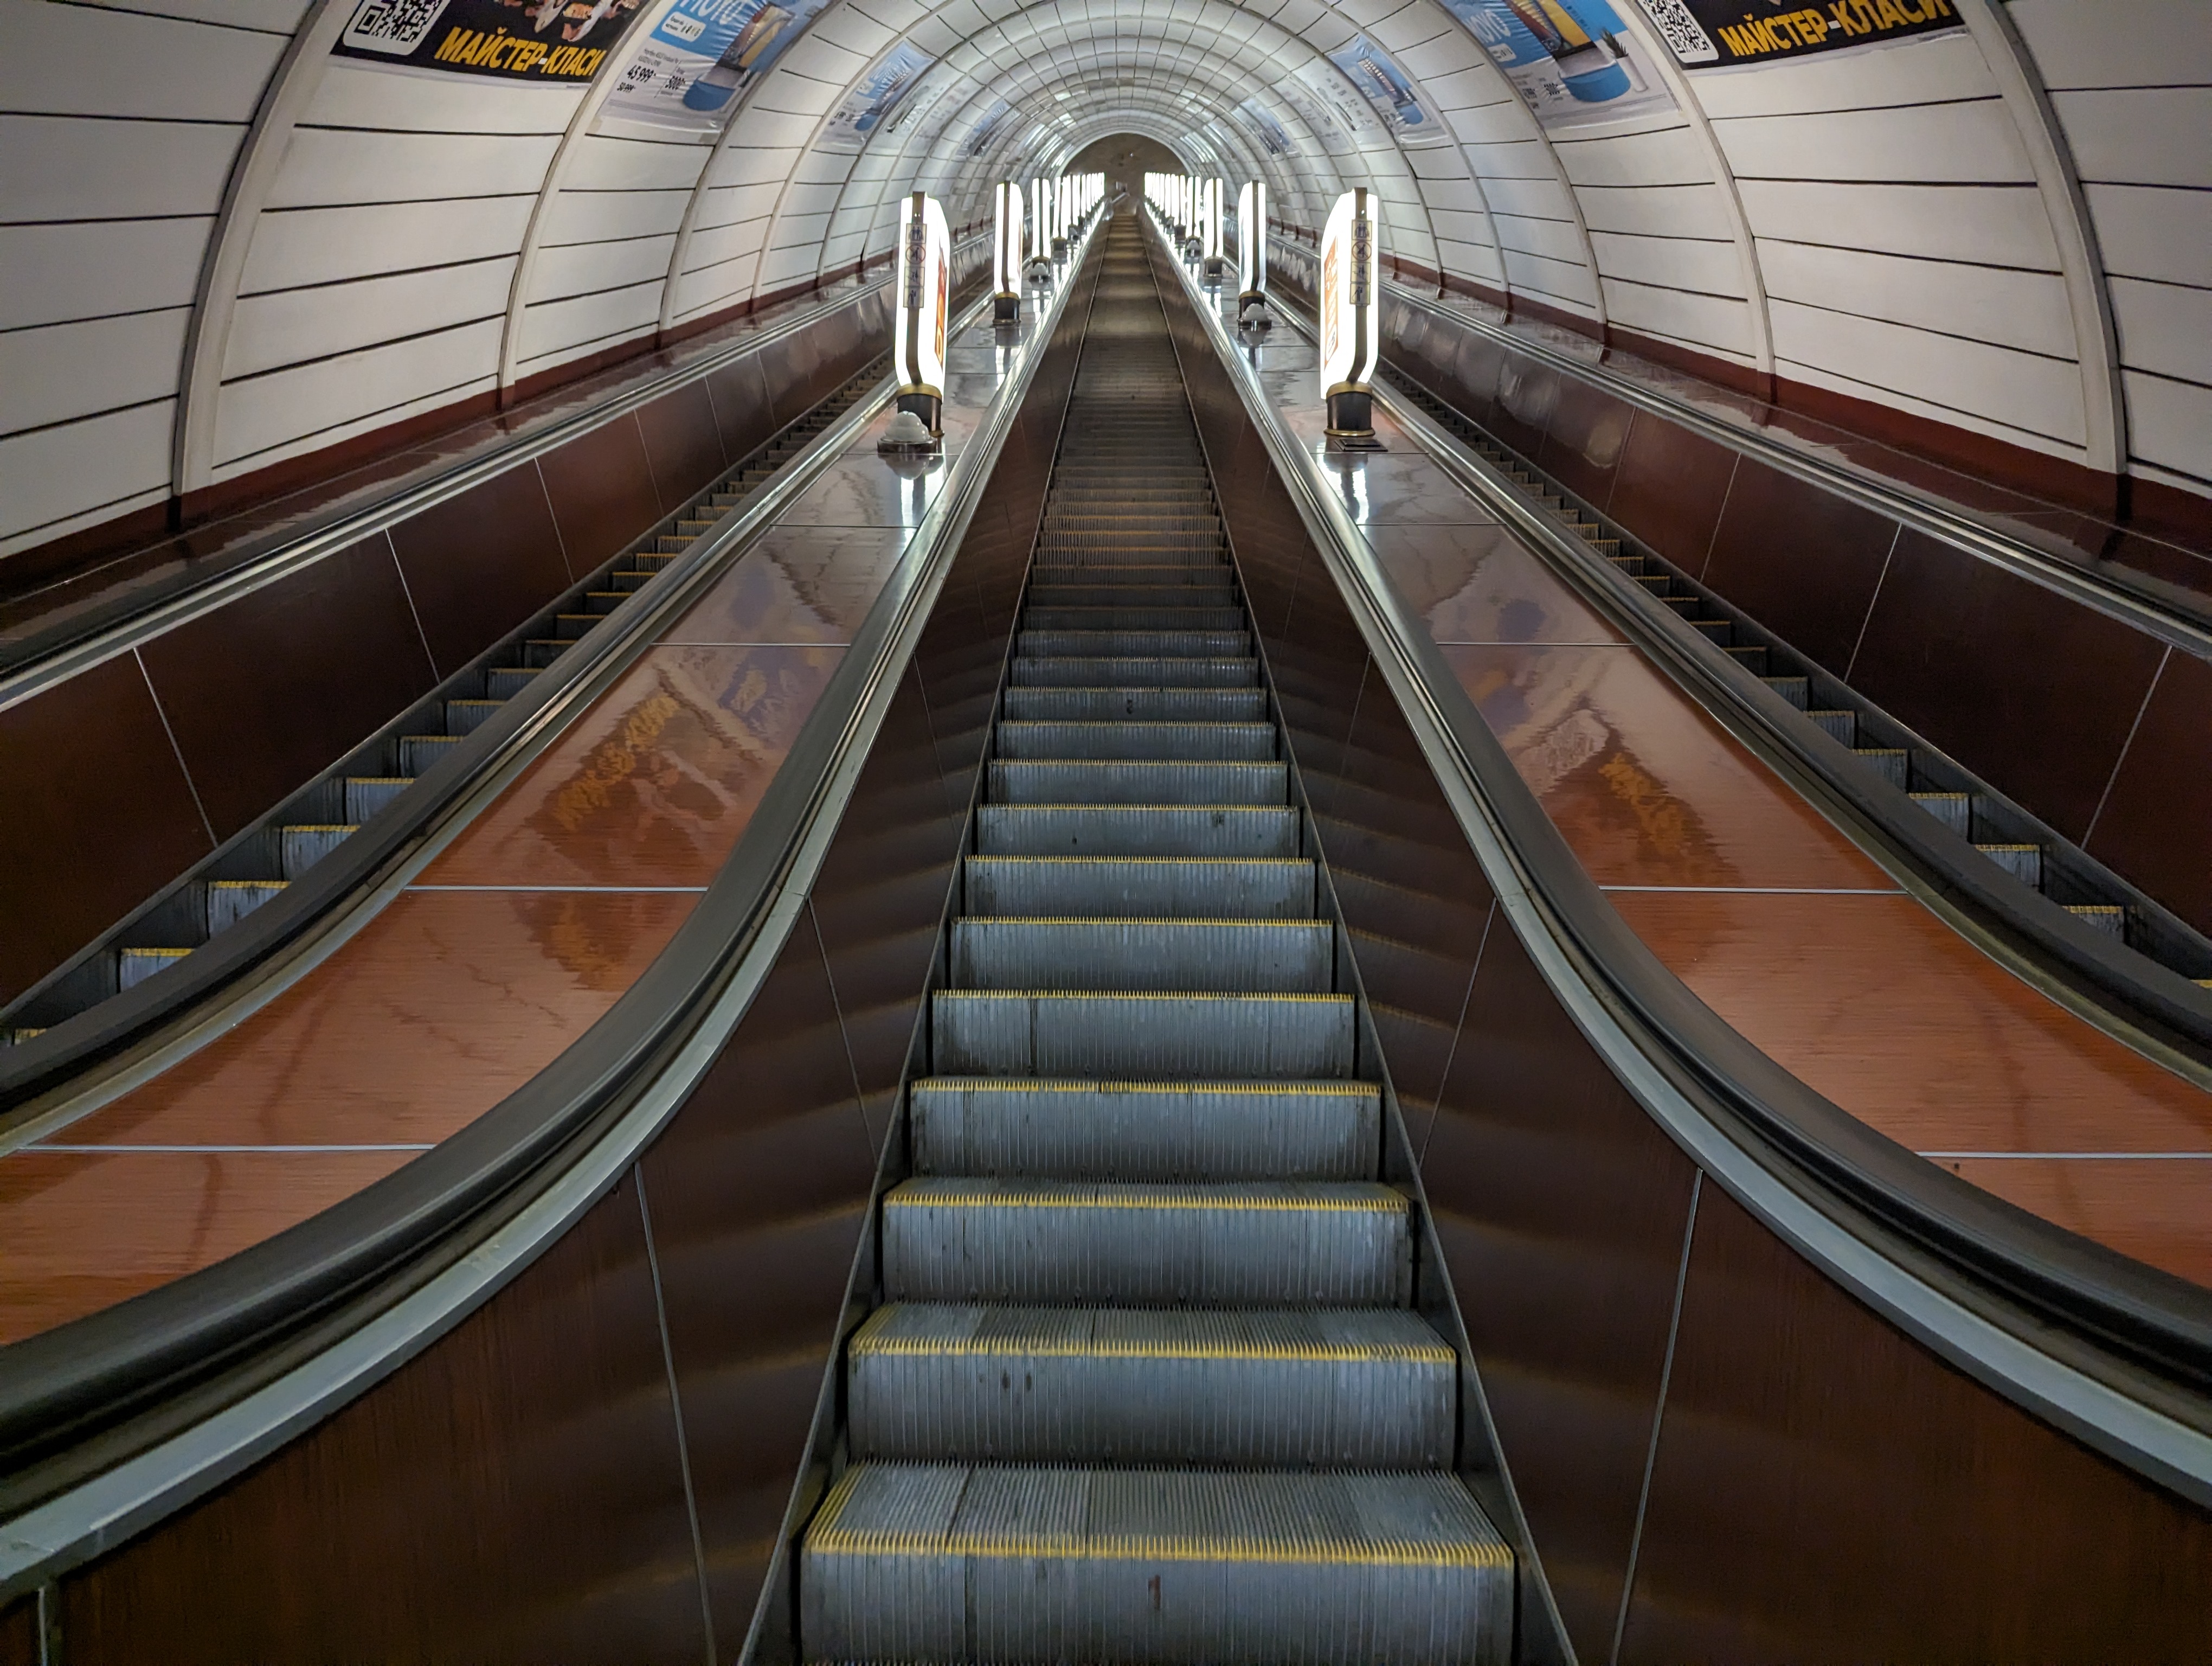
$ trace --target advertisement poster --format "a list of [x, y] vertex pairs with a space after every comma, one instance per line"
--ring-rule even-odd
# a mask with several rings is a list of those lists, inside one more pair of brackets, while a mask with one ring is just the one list
[[1266, 154], [1277, 157], [1292, 154], [1291, 141], [1279, 121], [1255, 99], [1248, 99], [1237, 106], [1237, 112], [1244, 125], [1257, 139]]
[[1012, 112], [1012, 106], [1005, 98], [995, 99], [985, 114], [958, 148], [957, 154], [963, 158], [981, 157], [1000, 135], [1003, 126]]
[[885, 125], [895, 109], [936, 59], [903, 40], [855, 83], [830, 119], [817, 143], [822, 149], [860, 153], [877, 131]]
[[1548, 131], [1672, 111], [1676, 105], [1640, 40], [1628, 33], [1610, 0], [1443, 0], [1519, 88], [1542, 127]]
[[1769, 62], [1965, 27], [1948, 0], [1829, 0], [1809, 7], [1793, 0], [1638, 0], [1668, 46], [1685, 68], [1696, 69]]
[[1362, 33], [1329, 56], [1370, 104], [1385, 127], [1401, 144], [1412, 146], [1445, 143], [1449, 137], [1434, 114], [1423, 108], [1405, 75], [1380, 48]]
[[341, 58], [393, 67], [550, 84], [580, 84], [590, 82], [634, 21], [645, 0], [359, 0], [332, 52]]
[[739, 94], [766, 73], [827, 0], [679, 0], [647, 36], [607, 100], [599, 125], [630, 124], [712, 141], [737, 108]]

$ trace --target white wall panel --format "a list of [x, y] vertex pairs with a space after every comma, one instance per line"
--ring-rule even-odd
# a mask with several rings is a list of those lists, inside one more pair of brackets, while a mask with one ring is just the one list
[[306, 125], [461, 133], [562, 134], [584, 95], [581, 88], [555, 84], [533, 85], [472, 76], [400, 75], [334, 58], [325, 70], [303, 122]]
[[[2212, 386], [2212, 289], [2114, 277], [2110, 286], [2124, 363], [2167, 376]], [[2200, 461], [2212, 461], [2212, 431], [2203, 435], [2208, 455]]]
[[2075, 353], [2073, 324], [2063, 282], [2056, 273], [2030, 272], [1762, 240], [1759, 258], [1771, 295], [1831, 306], [1847, 301], [1849, 310], [1875, 318], [2070, 360]]
[[[510, 255], [395, 275], [244, 296], [236, 307], [224, 368], [227, 380], [463, 324], [504, 317], [515, 259]], [[302, 412], [310, 423], [320, 414]]]
[[7, 389], [6, 432], [15, 432], [172, 397], [175, 393], [189, 308], [175, 308], [0, 333], [0, 388]]
[[0, 116], [0, 222], [75, 221], [213, 214], [219, 209], [227, 177], [243, 134], [243, 126]]
[[676, 240], [672, 234], [618, 241], [541, 247], [537, 257], [534, 288], [536, 296], [548, 299], [582, 295], [663, 278]]
[[1744, 179], [1738, 191], [1753, 233], [1759, 237], [1871, 250], [1902, 255], [2054, 271], [2059, 265], [2043, 198], [2031, 184], [1998, 187], [1910, 184], [1854, 184]]
[[2198, 384], [2162, 377], [2131, 368], [2122, 373], [2131, 421], [2131, 450], [2134, 455], [2194, 484], [2198, 490], [2212, 490], [2212, 390]]
[[1700, 106], [1711, 119], [1865, 109], [1895, 109], [1994, 95], [1997, 88], [1972, 36], [1958, 32], [1697, 76], [1692, 83]]
[[1648, 285], [1661, 285], [1710, 295], [1725, 295], [1741, 300], [1742, 286], [1737, 249], [1733, 242], [1698, 241], [1672, 238], [1626, 235], [1594, 230], [1590, 240], [1601, 272], [1607, 278], [1621, 278]]
[[0, 439], [0, 538], [14, 540], [17, 547], [40, 541], [92, 518], [95, 511], [118, 513], [166, 496], [175, 399], [172, 398], [83, 421]]
[[2203, 283], [2212, 280], [2212, 193], [2148, 187], [2091, 185], [2084, 187], [2107, 272], [2171, 283]]
[[266, 212], [255, 227], [240, 288], [244, 295], [480, 259], [519, 250], [534, 198], [530, 196]]
[[636, 286], [532, 305], [525, 314], [522, 331], [522, 366], [527, 374], [544, 370], [550, 359], [594, 350], [622, 337], [651, 331], [658, 322], [660, 284], [657, 280]]
[[1678, 126], [1631, 135], [1596, 139], [1570, 139], [1559, 142], [1555, 147], [1570, 180], [1577, 186], [1655, 186], [1712, 184], [1711, 172], [1699, 140], [1686, 127]]
[[283, 47], [283, 37], [107, 9], [101, 6], [46, 3], [45, 0], [0, 0], [0, 110], [83, 117], [108, 116], [134, 119], [245, 123], [251, 119], [263, 88]]
[[2033, 53], [2045, 85], [2051, 89], [2158, 85], [2212, 84], [2212, 33], [2202, 0], [2011, 0], [2008, 11]]
[[2057, 93], [2051, 96], [2082, 180], [2212, 189], [2212, 87], [2162, 87]]
[[559, 140], [552, 136], [456, 135], [302, 128], [293, 135], [284, 167], [269, 199], [272, 209], [537, 193]]
[[701, 145], [662, 143], [595, 135], [586, 137], [564, 165], [563, 191], [609, 192], [639, 190], [689, 191], [697, 179], [708, 152]]
[[1972, 102], [1908, 108], [1717, 120], [1712, 125], [1732, 170], [1738, 178], [1900, 182], [2032, 183], [2033, 172], [2003, 105], [1993, 99]]
[[1593, 237], [1598, 231], [1733, 242], [1732, 228], [1717, 185], [1711, 185], [1633, 188], [1583, 188], [1576, 192]]
[[501, 324], [491, 320], [250, 378], [225, 387], [216, 439], [218, 477], [238, 474], [447, 404], [491, 387], [495, 374]]
[[211, 218], [186, 218], [0, 226], [0, 330], [18, 330], [27, 326], [191, 304]]
[[1753, 351], [1748, 310], [1742, 300], [1693, 293], [1671, 287], [1653, 287], [1607, 277], [1603, 284], [1610, 324], [1682, 344], [1704, 351], [1717, 353], [1745, 364], [1751, 362]]

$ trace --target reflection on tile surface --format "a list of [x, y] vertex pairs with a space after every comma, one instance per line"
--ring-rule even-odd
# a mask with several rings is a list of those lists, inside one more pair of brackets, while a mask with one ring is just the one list
[[1615, 893], [1612, 902], [1656, 954], [1727, 1022], [1809, 1085], [1886, 1134], [1917, 1151], [2212, 1151], [2212, 1099], [2072, 1016], [1997, 966], [1907, 896]]
[[1970, 1182], [2040, 1217], [2175, 1275], [2212, 1287], [2212, 1160], [2160, 1158], [1972, 1158], [1948, 1160], [1941, 1164]]
[[788, 527], [811, 526], [907, 528], [916, 526], [945, 484], [947, 471], [942, 460], [929, 469], [895, 465], [873, 453], [872, 447], [850, 452], [830, 465], [779, 520], [779, 525]]
[[339, 952], [263, 1010], [146, 1085], [66, 1130], [68, 1144], [299, 1144], [436, 1142], [468, 1123], [544, 1067], [613, 1004], [661, 949], [697, 900], [689, 893], [477, 891], [404, 892]]
[[669, 647], [653, 648], [423, 873], [422, 885], [706, 885], [726, 858], [834, 671], [842, 650], [833, 647]]
[[1384, 525], [1362, 529], [1377, 562], [1439, 643], [1618, 642], [1621, 635], [1577, 599], [1543, 562], [1505, 528], [1494, 525], [1416, 526]]
[[1395, 449], [1381, 453], [1328, 453], [1319, 459], [1325, 484], [1340, 498], [1356, 524], [1488, 524], [1495, 518], [1446, 474], [1440, 464], [1414, 451], [1412, 442], [1394, 432], [1385, 434], [1380, 418], [1376, 432]]
[[848, 643], [902, 554], [907, 538], [901, 529], [818, 528], [769, 532], [662, 637], [665, 643]]
[[1889, 878], [1629, 647], [1472, 646], [1443, 648], [1443, 655], [1593, 878], [1608, 885], [1893, 888]]
[[27, 1150], [0, 1158], [0, 1345], [5, 1345], [122, 1301], [247, 1248], [343, 1200], [412, 1159], [410, 1152], [319, 1153], [242, 1152], [76, 1154]]

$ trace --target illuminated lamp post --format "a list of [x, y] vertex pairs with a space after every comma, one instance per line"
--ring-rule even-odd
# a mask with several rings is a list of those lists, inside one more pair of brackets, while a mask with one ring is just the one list
[[1025, 270], [1029, 281], [1041, 286], [1050, 285], [1054, 275], [1048, 252], [1049, 223], [1048, 208], [1048, 182], [1040, 175], [1030, 181], [1030, 258]]
[[1015, 325], [1019, 321], [1024, 224], [1023, 192], [1018, 184], [1001, 181], [995, 188], [993, 271], [993, 317], [994, 325]]
[[940, 204], [922, 192], [915, 192], [902, 201], [897, 230], [893, 350], [896, 414], [878, 447], [887, 453], [935, 451], [940, 447], [951, 259], [949, 228]]
[[1267, 192], [1265, 182], [1255, 180], [1242, 186], [1237, 203], [1237, 263], [1243, 283], [1236, 305], [1239, 326], [1267, 328], [1272, 325], [1266, 308], [1267, 244]]
[[1227, 264], [1222, 241], [1222, 180], [1211, 177], [1201, 183], [1201, 241], [1204, 282], [1218, 284], [1226, 277]]
[[1328, 409], [1327, 438], [1332, 448], [1344, 450], [1381, 449], [1373, 429], [1371, 378], [1379, 351], [1379, 238], [1372, 194], [1365, 187], [1356, 187], [1338, 198], [1327, 222], [1322, 246], [1319, 308], [1320, 380]]
[[1054, 180], [1054, 213], [1051, 245], [1052, 257], [1056, 263], [1064, 261], [1067, 256], [1068, 240], [1070, 179], [1062, 174]]

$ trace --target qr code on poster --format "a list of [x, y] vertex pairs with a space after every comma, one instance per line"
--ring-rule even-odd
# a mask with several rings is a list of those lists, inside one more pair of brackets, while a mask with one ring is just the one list
[[362, 0], [342, 37], [342, 44], [349, 48], [400, 56], [408, 55], [420, 45], [446, 9], [449, 0]]
[[1715, 44], [1681, 0], [1639, 0], [1640, 4], [1679, 61], [1686, 65], [1712, 63], [1719, 57]]

